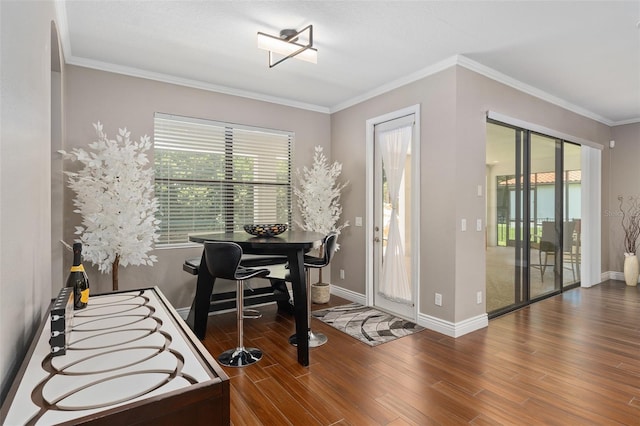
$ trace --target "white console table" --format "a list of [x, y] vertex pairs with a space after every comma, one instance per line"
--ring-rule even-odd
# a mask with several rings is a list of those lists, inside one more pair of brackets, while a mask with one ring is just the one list
[[49, 339], [51, 334], [49, 316], [45, 317], [0, 411], [2, 425], [102, 424], [115, 425], [171, 424], [208, 425], [229, 424], [229, 379], [156, 287], [90, 297], [87, 308], [74, 312], [73, 326], [67, 338], [68, 346], [65, 355], [51, 357]]

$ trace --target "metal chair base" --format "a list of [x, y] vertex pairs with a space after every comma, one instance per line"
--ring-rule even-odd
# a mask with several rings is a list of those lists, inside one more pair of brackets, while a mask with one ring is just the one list
[[[328, 337], [322, 333], [315, 333], [309, 329], [308, 335], [309, 347], [318, 347], [325, 344], [328, 341]], [[297, 338], [296, 334], [289, 337], [289, 343], [294, 346], [297, 346]]]
[[259, 361], [262, 357], [262, 351], [257, 348], [246, 348], [243, 347], [239, 348], [231, 349], [222, 353], [218, 358], [218, 360], [222, 365], [230, 367], [241, 367], [253, 364]]

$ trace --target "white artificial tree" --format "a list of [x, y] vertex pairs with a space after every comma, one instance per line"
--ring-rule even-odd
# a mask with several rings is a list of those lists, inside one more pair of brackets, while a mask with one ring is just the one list
[[158, 240], [159, 221], [155, 217], [158, 207], [157, 200], [154, 195], [153, 177], [154, 173], [149, 163], [146, 153], [151, 147], [150, 138], [146, 135], [137, 142], [132, 141], [126, 128], [120, 130], [115, 140], [109, 140], [103, 129], [102, 123], [98, 122], [94, 127], [99, 139], [88, 145], [95, 152], [88, 152], [82, 149], [73, 149], [70, 153], [60, 151], [66, 158], [83, 163], [84, 168], [77, 172], [66, 172], [69, 186], [77, 195], [73, 202], [76, 209], [73, 211], [82, 215], [82, 226], [76, 226], [76, 235], [80, 235], [79, 240], [83, 245], [83, 258], [98, 266], [100, 273], [112, 273], [113, 291], [118, 289], [118, 265], [151, 265], [158, 260], [156, 256], [148, 254]]
[[[298, 179], [298, 186], [293, 186], [294, 193], [297, 197], [297, 204], [303, 221], [294, 221], [302, 230], [317, 232], [326, 235], [331, 232], [339, 234], [343, 228], [349, 226], [348, 220], [340, 225], [336, 225], [342, 212], [340, 201], [341, 192], [349, 182], [338, 183], [337, 179], [341, 172], [343, 166], [336, 161], [330, 166], [321, 146], [316, 146], [313, 160], [313, 164], [311, 168], [304, 167], [302, 173], [298, 168], [296, 172]], [[322, 270], [320, 269], [318, 283], [322, 282]]]

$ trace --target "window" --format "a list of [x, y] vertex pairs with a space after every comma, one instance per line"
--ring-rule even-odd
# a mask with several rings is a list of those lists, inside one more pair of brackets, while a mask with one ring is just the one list
[[159, 244], [188, 243], [188, 234], [198, 232], [228, 232], [242, 230], [243, 224], [264, 223], [290, 223], [291, 213], [291, 157], [293, 133], [185, 117], [156, 113], [154, 119], [155, 192], [159, 203], [160, 235]]

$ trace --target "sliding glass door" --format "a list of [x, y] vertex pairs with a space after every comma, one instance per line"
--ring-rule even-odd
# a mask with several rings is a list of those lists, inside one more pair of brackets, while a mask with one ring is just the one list
[[487, 311], [491, 315], [496, 315], [559, 292], [579, 282], [579, 221], [580, 190], [579, 169], [580, 147], [558, 139], [494, 122], [487, 122], [487, 149], [486, 168], [487, 190], [487, 254], [486, 277]]
[[563, 175], [564, 215], [564, 221], [566, 229], [563, 238], [563, 263], [564, 267], [563, 282], [563, 287], [568, 288], [577, 286], [580, 282], [581, 272], [581, 226], [582, 222], [581, 209], [582, 170], [581, 163], [582, 154], [580, 145], [565, 142], [563, 152]]
[[530, 233], [529, 256], [531, 269], [529, 278], [530, 298], [535, 298], [555, 292], [560, 288], [561, 278], [560, 271], [557, 267], [560, 253], [557, 249], [561, 233], [556, 219], [562, 216], [562, 202], [559, 198], [562, 194], [562, 182], [558, 178], [558, 165], [561, 171], [562, 147], [562, 142], [558, 140], [534, 133], [528, 132], [529, 138], [530, 165], [529, 186], [531, 196], [529, 213]]

